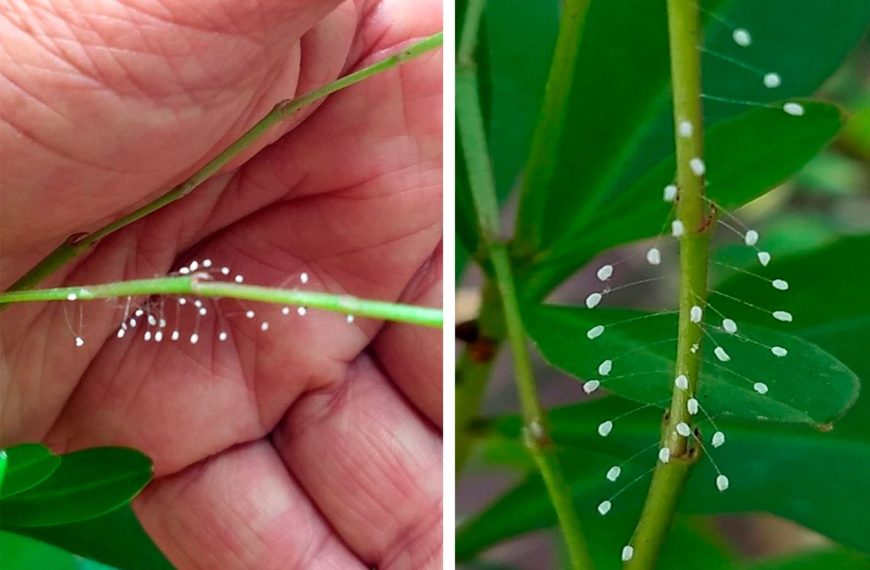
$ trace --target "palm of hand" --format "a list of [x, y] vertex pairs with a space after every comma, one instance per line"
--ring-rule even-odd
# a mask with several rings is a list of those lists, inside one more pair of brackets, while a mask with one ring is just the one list
[[[341, 315], [316, 312], [283, 318], [276, 307], [258, 307], [258, 320], [237, 319], [238, 305], [220, 302], [232, 338], [219, 344], [208, 320], [202, 321], [202, 343], [158, 343], [113, 338], [121, 316], [114, 304], [95, 302], [82, 306], [85, 346], [75, 349], [67, 320], [77, 323], [79, 306], [11, 307], [0, 319], [3, 360], [1, 445], [42, 438], [59, 451], [94, 445], [131, 445], [154, 457], [157, 479], [134, 504], [142, 523], [174, 563], [182, 568], [413, 567], [440, 566], [440, 332], [360, 320], [350, 326]], [[308, 91], [415, 38], [437, 31], [440, 7], [436, 2], [238, 2], [210, 0], [195, 6], [170, 1], [144, 7], [106, 5], [85, 14], [57, 7], [5, 14], [0, 38], [18, 65], [2, 64], [2, 108], [11, 110], [0, 131], [4, 165], [0, 190], [0, 285], [5, 287], [68, 234], [101, 225], [186, 177], [185, 167], [202, 164], [279, 100]], [[254, 283], [276, 286], [304, 271], [311, 275], [310, 289], [431, 305], [440, 301], [440, 60], [428, 56], [336, 95], [270, 135], [271, 146], [257, 148], [188, 197], [105, 240], [85, 258], [62, 270], [50, 284], [94, 283], [159, 275], [177, 266], [177, 260], [211, 258]], [[268, 334], [260, 330], [261, 319], [271, 322]]]

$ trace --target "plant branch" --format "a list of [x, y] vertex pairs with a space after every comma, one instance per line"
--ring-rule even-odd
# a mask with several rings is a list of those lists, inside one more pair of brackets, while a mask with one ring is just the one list
[[479, 99], [479, 89], [473, 56], [476, 43], [477, 32], [485, 4], [484, 0], [469, 0], [458, 53], [456, 85], [456, 112], [468, 169], [470, 188], [477, 215], [483, 245], [493, 265], [493, 276], [500, 300], [514, 365], [514, 371], [524, 419], [525, 443], [542, 475], [568, 548], [573, 569], [586, 569], [592, 567], [584, 537], [571, 498], [571, 492], [552, 447], [545, 412], [539, 401], [513, 276], [510, 258], [504, 241], [500, 239], [499, 216], [494, 180]]
[[442, 45], [444, 34], [438, 33], [422, 40], [385, 59], [343, 77], [331, 83], [299, 97], [277, 103], [271, 111], [234, 142], [186, 180], [151, 202], [91, 233], [73, 235], [8, 288], [7, 291], [31, 289], [72, 259], [94, 247], [101, 239], [187, 195], [260, 139], [272, 127], [296, 114], [313, 103], [331, 94], [395, 67], [400, 64], [420, 56]]
[[691, 467], [698, 457], [698, 450], [691, 445], [691, 440], [678, 434], [675, 427], [681, 422], [692, 425], [692, 418], [687, 409], [687, 402], [697, 391], [702, 352], [703, 322], [693, 323], [689, 314], [693, 306], [706, 307], [710, 223], [703, 199], [704, 181], [702, 163], [691, 163], [703, 159], [703, 128], [701, 98], [700, 22], [698, 4], [693, 0], [667, 0], [676, 145], [678, 194], [677, 219], [683, 224], [685, 233], [680, 239], [680, 276], [678, 342], [675, 375], [686, 375], [689, 387], [684, 390], [675, 386], [669, 412], [663, 424], [662, 445], [670, 448], [671, 460], [667, 463], [658, 462], [633, 541], [635, 556], [624, 567], [633, 570], [653, 569], [669, 529]]
[[529, 450], [542, 477], [555, 511], [568, 550], [572, 569], [580, 570], [593, 568], [580, 522], [573, 504], [571, 491], [554, 450], [547, 418], [538, 398], [536, 382], [533, 372], [514, 282], [507, 247], [502, 243], [492, 245], [490, 252], [494, 267], [495, 276], [501, 295], [508, 340], [511, 348], [517, 385], [524, 419], [524, 443]]
[[[474, 54], [477, 47], [478, 33], [485, 5], [485, 1], [471, 0], [468, 4], [457, 50], [456, 92], [458, 121], [464, 143], [473, 145], [474, 150], [465, 152], [466, 160], [472, 160], [467, 165], [470, 188], [493, 188], [492, 192], [487, 191], [474, 193], [472, 202], [481, 240], [480, 250], [485, 258], [488, 245], [497, 238], [492, 233], [499, 224], [498, 216], [499, 210], [494, 188], [494, 182], [478, 95], [477, 68]], [[495, 354], [481, 354], [472, 346], [467, 346], [457, 363], [456, 376], [456, 474], [461, 471], [471, 452], [473, 444], [470, 434], [471, 424], [477, 415], [490, 375]], [[495, 283], [486, 275], [478, 324], [478, 335], [492, 339], [496, 346], [503, 337], [502, 326], [488, 326], [501, 321], [501, 304]], [[467, 104], [463, 99], [467, 94], [475, 99]]]
[[456, 366], [455, 464], [455, 471], [457, 475], [462, 471], [475, 443], [472, 434], [474, 423], [478, 418], [479, 410], [494, 363], [504, 336], [504, 326], [501, 304], [497, 288], [491, 280], [487, 280], [483, 290], [480, 312], [475, 324], [475, 338], [469, 340]]
[[474, 57], [477, 41], [477, 36], [485, 5], [485, 0], [469, 0], [460, 42], [457, 52], [456, 77], [456, 109], [459, 132], [463, 144], [470, 189], [482, 243], [484, 250], [499, 238], [499, 209], [491, 160], [489, 155], [482, 113], [480, 106], [476, 63]]
[[473, 349], [468, 348], [460, 356], [456, 366], [455, 379], [456, 383], [455, 392], [455, 471], [457, 478], [462, 471], [471, 455], [475, 442], [471, 432], [485, 394], [486, 387], [492, 370], [494, 358], [477, 359]]
[[87, 285], [47, 289], [37, 289], [0, 293], [0, 306], [13, 303], [55, 301], [89, 301], [98, 299], [158, 295], [188, 295], [206, 298], [228, 298], [286, 305], [301, 306], [363, 317], [374, 318], [438, 328], [443, 324], [443, 313], [439, 309], [360, 299], [352, 296], [327, 294], [321, 292], [294, 290], [212, 281], [207, 273], [199, 273], [186, 276], [176, 276], [93, 285]]
[[546, 192], [559, 157], [559, 147], [573, 81], [576, 60], [584, 29], [589, 0], [567, 0], [563, 3], [560, 28], [548, 77], [540, 115], [533, 134], [529, 156], [525, 167], [517, 217], [517, 238], [523, 241], [522, 246], [533, 248], [539, 244], [540, 212], [529, 212], [533, 207], [539, 210], [541, 202], [533, 200], [532, 196]]

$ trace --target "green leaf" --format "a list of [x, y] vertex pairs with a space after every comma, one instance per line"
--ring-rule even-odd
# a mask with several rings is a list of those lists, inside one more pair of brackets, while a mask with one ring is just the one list
[[[477, 216], [470, 190], [467, 167], [465, 162], [464, 153], [462, 146], [461, 137], [457, 136], [455, 157], [456, 167], [456, 196], [455, 200], [456, 234], [455, 250], [456, 254], [456, 283], [460, 281], [468, 259], [473, 258], [479, 245], [479, 232], [477, 224]], [[455, 129], [458, 133], [458, 124]]]
[[[703, 94], [715, 97], [767, 103], [810, 96], [834, 73], [864, 35], [870, 16], [870, 6], [862, 0], [847, 0], [830, 3], [819, 0], [768, 0], [761, 2], [750, 0], [723, 0], [719, 11], [707, 6], [705, 48], [767, 71], [775, 71], [781, 75], [784, 83], [777, 89], [764, 88], [760, 75], [745, 70], [708, 52], [703, 55]], [[650, 151], [666, 141], [668, 153], [673, 144], [673, 124], [670, 111], [659, 115], [654, 126], [647, 132], [627, 167], [623, 180], [642, 172], [657, 160], [655, 153]], [[707, 98], [704, 102], [705, 124], [709, 127], [744, 112], [747, 106]], [[744, 49], [734, 45], [729, 28], [713, 18], [711, 11], [738, 27], [748, 28], [752, 35], [752, 46]], [[810, 37], [826, 45], [817, 48], [806, 41]]]
[[[548, 251], [570, 234], [580, 233], [580, 228], [601, 219], [601, 209], [626, 190], [654, 166], [671, 154], [674, 146], [669, 90], [669, 67], [665, 5], [644, 0], [616, 0], [590, 4], [584, 37], [580, 45], [570, 107], [558, 153], [557, 169], [548, 190], [530, 194], [529, 201], [521, 204], [519, 226], [527, 232], [518, 236], [524, 250]], [[730, 28], [711, 16], [705, 17], [705, 44], [706, 48], [782, 76], [783, 84], [777, 89], [764, 89], [759, 75], [706, 53], [703, 62], [704, 92], [719, 97], [766, 102], [811, 94], [835, 69], [864, 33], [870, 10], [865, 0], [822, 1], [770, 0], [726, 0], [705, 3], [705, 10], [751, 30], [754, 45], [743, 49], [733, 43]], [[745, 106], [709, 100], [705, 102], [705, 122], [707, 127], [745, 112]], [[764, 138], [773, 147], [788, 139], [771, 132]]]
[[[724, 208], [731, 209], [751, 201], [785, 180], [814, 156], [839, 131], [844, 119], [838, 107], [820, 103], [804, 102], [806, 114], [799, 118], [787, 115], [778, 108], [760, 108], [717, 125], [709, 130], [706, 137], [707, 196]], [[525, 285], [531, 296], [539, 297], [547, 292], [580, 266], [605, 248], [660, 234], [671, 214], [671, 205], [662, 200], [662, 189], [672, 182], [675, 169], [675, 160], [672, 154], [631, 185], [624, 189], [607, 203], [598, 206], [592, 216], [577, 216], [572, 224], [550, 249], [541, 253], [532, 267], [523, 269], [527, 275]]]
[[0, 489], [0, 498], [8, 497], [26, 490], [42, 482], [54, 472], [60, 464], [61, 460], [59, 456], [55, 455], [46, 446], [36, 443], [28, 443], [15, 446], [6, 450], [8, 464], [5, 478]]
[[[784, 292], [774, 290], [764, 281], [750, 275], [740, 274], [725, 280], [717, 289], [730, 296], [742, 299], [752, 299], [753, 305], [768, 306], [774, 303], [793, 313], [795, 321], [790, 324], [796, 334], [820, 346], [848, 365], [861, 378], [870, 378], [870, 354], [866, 347], [866, 339], [870, 337], [870, 292], [865, 284], [870, 276], [866, 264], [862, 263], [870, 246], [870, 234], [844, 238], [818, 250], [780, 258], [774, 255], [773, 260], [763, 273], [766, 278], [781, 278], [790, 282], [789, 290]], [[751, 321], [759, 318], [759, 313], [742, 304], [723, 297], [712, 297], [718, 309], [740, 320]]]
[[526, 0], [498, 0], [488, 2], [485, 19], [490, 81], [489, 148], [492, 160], [497, 192], [502, 201], [508, 196], [528, 155], [532, 135], [539, 113], [559, 25], [559, 2], [552, 0], [533, 2]]
[[[735, 566], [735, 557], [729, 550], [724, 540], [716, 532], [708, 521], [701, 517], [679, 516], [675, 518], [656, 565], [656, 570], [680, 570], [693, 569], [714, 570], [732, 570]], [[621, 559], [621, 551], [628, 542], [633, 530], [634, 521], [630, 517], [615, 515], [608, 525], [587, 524], [584, 528], [593, 562], [596, 570], [620, 570], [623, 566]]]
[[78, 570], [118, 570], [117, 568], [100, 563], [89, 559], [79, 558], [78, 561]]
[[62, 550], [28, 538], [5, 532], [0, 532], [0, 559], [4, 570], [32, 570], [36, 569], [55, 570], [77, 570], [76, 559], [69, 553]]
[[172, 566], [147, 535], [136, 518], [129, 504], [125, 505], [99, 517], [74, 523], [47, 527], [17, 528], [15, 532], [35, 538], [77, 554], [122, 570], [172, 570]]
[[[693, 471], [679, 507], [682, 512], [713, 514], [767, 511], [795, 521], [847, 545], [870, 553], [870, 538], [865, 531], [870, 525], [870, 513], [856, 496], [870, 476], [870, 400], [865, 399], [832, 432], [818, 432], [801, 425], [780, 425], [717, 419], [718, 428], [726, 433], [726, 444], [712, 451], [717, 465], [730, 477], [731, 487], [723, 494], [714, 487], [716, 470], [705, 455]], [[638, 410], [634, 404], [613, 397], [553, 410], [550, 417], [553, 438], [558, 447], [578, 512], [588, 521], [587, 530], [629, 537], [640, 510], [648, 484], [650, 469], [655, 463], [662, 413], [649, 409]], [[460, 527], [457, 533], [457, 557], [468, 558], [504, 540], [555, 524], [555, 517], [540, 478], [535, 474], [500, 497], [487, 508]], [[512, 416], [495, 422], [491, 428], [498, 434], [519, 439], [520, 419]], [[639, 480], [614, 500], [612, 513], [600, 518], [595, 511], [596, 505], [637, 476]], [[616, 422], [612, 436], [600, 438], [595, 427], [602, 421], [634, 411]], [[612, 484], [603, 477], [610, 466], [634, 458], [624, 466], [620, 481]], [[705, 424], [701, 431], [707, 439], [713, 430]]]
[[[727, 444], [713, 451], [715, 460], [733, 481], [728, 493], [720, 494], [711, 486], [715, 471], [706, 459], [696, 471], [683, 502], [683, 509], [698, 512], [747, 512], [765, 510], [790, 518], [848, 545], [870, 552], [870, 541], [863, 530], [870, 526], [870, 516], [854, 495], [870, 477], [870, 399], [864, 396], [830, 433], [823, 433], [796, 426], [734, 422], [717, 418], [717, 423], [727, 434]], [[865, 341], [870, 335], [870, 326], [860, 260], [870, 244], [869, 236], [844, 239], [820, 251], [772, 261], [764, 275], [789, 279], [792, 288], [766, 299], [766, 282], [747, 276], [737, 276], [723, 284], [724, 291], [767, 304], [779, 298], [789, 301], [783, 306], [795, 314], [794, 331], [833, 353], [860, 376], [870, 376], [870, 364]], [[555, 441], [563, 450], [578, 508], [589, 514], [595, 528], [609, 528], [616, 533], [624, 531], [611, 527], [611, 516], [625, 513], [616, 507], [606, 519], [595, 518], [595, 504], [612, 492], [612, 485], [602, 478], [609, 466], [627, 458], [657, 439], [661, 415], [644, 409], [616, 422], [613, 434], [605, 441], [594, 432], [598, 423], [634, 408], [611, 397], [602, 401], [564, 409], [552, 415]], [[552, 525], [554, 519], [540, 482], [534, 478], [506, 494], [477, 518], [464, 524], [457, 537], [457, 552], [468, 556], [512, 536]], [[635, 521], [647, 482], [645, 478], [619, 500]], [[655, 464], [654, 450], [632, 463], [632, 471], [626, 470], [625, 480]], [[518, 434], [519, 422], [499, 424], [498, 429], [513, 438]], [[744, 320], [763, 315], [735, 305]], [[850, 279], [830, 267], [851, 267]], [[822, 563], [811, 568], [838, 568]], [[582, 347], [585, 336], [574, 344]], [[580, 335], [573, 329], [571, 339]], [[711, 428], [704, 427], [707, 438]]]
[[[586, 452], [581, 459], [587, 463], [585, 474], [579, 470], [576, 461], [567, 463], [575, 504], [584, 523], [583, 529], [596, 570], [616, 570], [621, 568], [620, 551], [629, 541], [637, 521], [637, 511], [643, 498], [643, 485], [632, 487], [629, 492], [632, 508], [615, 509], [603, 519], [595, 510], [596, 505], [618, 486], [605, 480], [603, 476], [614, 460], [606, 455]], [[539, 478], [536, 474], [506, 493], [483, 511], [460, 525], [456, 534], [456, 556], [458, 561], [470, 560], [489, 548], [523, 534], [555, 526], [556, 519]], [[720, 537], [699, 517], [678, 516], [662, 551], [657, 570], [684, 570], [688, 568], [703, 568], [707, 570], [727, 570], [735, 567], [734, 558]]]
[[[477, 57], [481, 92], [481, 105], [486, 117], [485, 123], [496, 186], [497, 196], [501, 204], [508, 197], [527, 155], [532, 131], [539, 112], [550, 61], [558, 29], [558, 2], [551, 0], [540, 2], [529, 2], [522, 0], [506, 0], [489, 3], [486, 9]], [[456, 166], [456, 188], [457, 248], [460, 242], [467, 252], [477, 252], [479, 238], [475, 212], [471, 198], [461, 141], [457, 137]], [[462, 275], [466, 258], [457, 254], [457, 279]], [[463, 17], [466, 1], [457, 4], [457, 18]], [[459, 20], [456, 29], [461, 29]]]
[[455, 270], [454, 277], [454, 281], [455, 288], [458, 288], [462, 280], [465, 268], [469, 259], [468, 253], [461, 241], [456, 240], [455, 243], [455, 255], [454, 266]]
[[7, 470], [8, 458], [7, 454], [5, 449], [0, 449], [0, 492], [2, 492], [3, 484]]
[[[696, 517], [678, 516], [675, 520], [663, 549], [657, 566], [659, 570], [684, 570], [688, 568], [702, 568], [706, 570], [732, 570], [735, 565], [735, 557], [724, 539], [718, 534], [712, 522], [703, 517]], [[605, 568], [605, 564], [599, 564], [599, 568]]]
[[149, 458], [140, 452], [132, 449], [104, 447], [88, 449], [63, 455], [59, 466], [50, 477], [37, 486], [0, 501], [0, 526], [7, 528], [46, 526], [68, 523], [95, 517], [117, 508], [136, 496], [152, 477], [152, 464]]
[[666, 108], [669, 63], [667, 47], [666, 15], [664, 4], [639, 0], [616, 0], [604, 2], [589, 2], [585, 26], [576, 61], [573, 84], [552, 180], [546, 191], [531, 193], [521, 204], [517, 239], [534, 251], [548, 250], [584, 211], [617, 176], [630, 150], [650, 121]]
[[[858, 378], [846, 366], [820, 348], [798, 337], [752, 325], [742, 325], [737, 336], [711, 328], [703, 347], [704, 356], [697, 396], [707, 413], [745, 419], [827, 425], [839, 418], [856, 400], [859, 388]], [[577, 378], [600, 381], [602, 387], [613, 393], [644, 403], [664, 408], [668, 406], [673, 389], [676, 348], [677, 315], [673, 313], [654, 314], [634, 311], [543, 306], [526, 310], [525, 318], [528, 332], [549, 363]], [[714, 345], [720, 345], [732, 359], [726, 363], [720, 362], [713, 354]], [[587, 339], [586, 332], [597, 325], [605, 326], [603, 334], [593, 340]], [[604, 377], [598, 371], [598, 366], [606, 359], [612, 361], [612, 371]], [[787, 348], [788, 356], [775, 357], [769, 348], [774, 346]], [[764, 395], [756, 393], [753, 384], [762, 381], [770, 390]], [[716, 317], [708, 311], [707, 322]]]
[[[715, 288], [730, 296], [748, 300], [763, 307], [780, 307], [793, 313], [795, 330], [806, 331], [810, 329], [838, 327], [845, 323], [870, 318], [870, 288], [865, 285], [870, 276], [870, 268], [862, 262], [870, 249], [870, 234], [840, 239], [827, 246], [797, 255], [779, 258], [773, 250], [773, 259], [768, 267], [758, 272], [768, 279], [777, 278], [786, 280], [790, 284], [788, 292], [778, 291], [763, 280], [751, 275], [730, 272], [731, 276]], [[741, 319], [756, 321], [765, 315], [742, 304], [726, 298], [712, 298], [718, 308]]]
[[[456, 282], [460, 280], [466, 261], [473, 257], [478, 248], [479, 236], [477, 221], [477, 216], [470, 190], [468, 172], [465, 161], [465, 155], [461, 137], [457, 135], [455, 143], [456, 179], [455, 203], [456, 232], [457, 236], [456, 245]], [[467, 0], [457, 0], [455, 8], [456, 12], [456, 29], [462, 31], [468, 3]], [[486, 80], [485, 73], [480, 73], [480, 63], [478, 69], [478, 78], [480, 83], [485, 84]], [[486, 110], [488, 102], [487, 98], [481, 95], [481, 107]], [[455, 42], [457, 49], [461, 38], [461, 33], [456, 33]], [[459, 134], [459, 127], [457, 123], [455, 130]], [[478, 52], [485, 51], [478, 48]]]

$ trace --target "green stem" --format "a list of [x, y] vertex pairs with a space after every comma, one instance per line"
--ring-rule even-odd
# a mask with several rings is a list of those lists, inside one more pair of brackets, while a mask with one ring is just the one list
[[442, 45], [444, 33], [438, 33], [422, 40], [393, 55], [302, 96], [277, 103], [271, 111], [228, 147], [186, 180], [150, 203], [114, 221], [91, 233], [73, 236], [57, 248], [8, 288], [7, 291], [30, 289], [80, 254], [91, 249], [103, 238], [185, 196], [211, 177], [256, 142], [275, 125], [293, 116], [313, 103], [333, 93], [393, 68], [402, 63], [420, 56]]
[[455, 401], [456, 406], [455, 427], [455, 472], [457, 476], [461, 473], [470, 457], [475, 443], [472, 434], [473, 425], [481, 405], [492, 369], [493, 359], [487, 358], [482, 360], [475, 357], [473, 349], [467, 349], [460, 355], [456, 368], [456, 378]]
[[568, 106], [568, 102], [573, 82], [576, 60], [584, 29], [589, 0], [566, 0], [563, 5], [560, 27], [546, 86], [540, 116], [534, 131], [529, 156], [525, 167], [517, 217], [517, 238], [524, 240], [523, 246], [533, 248], [539, 244], [541, 211], [530, 211], [540, 209], [542, 202], [532, 197], [541, 193], [546, 192], [559, 157], [559, 146]]
[[507, 335], [513, 358], [514, 370], [524, 421], [524, 441], [541, 474], [557, 517], [568, 550], [572, 568], [576, 570], [589, 569], [593, 567], [579, 519], [573, 505], [571, 489], [566, 480], [557, 456], [554, 451], [545, 411], [540, 403], [528, 348], [508, 252], [503, 242], [491, 246], [490, 253], [502, 301]]
[[482, 243], [484, 249], [498, 239], [499, 213], [493, 170], [488, 148], [482, 113], [478, 96], [479, 89], [476, 64], [474, 57], [477, 40], [477, 34], [485, 5], [484, 0], [469, 0], [460, 42], [457, 52], [456, 77], [456, 109], [459, 132], [463, 145], [472, 198]]
[[634, 557], [623, 566], [627, 570], [651, 570], [655, 568], [660, 551], [671, 525], [677, 504], [692, 466], [695, 461], [694, 456], [682, 456], [670, 460], [668, 464], [659, 464], [655, 470], [640, 520], [631, 543], [634, 548]]
[[485, 392], [495, 359], [504, 336], [504, 326], [500, 299], [495, 283], [489, 280], [484, 285], [480, 312], [477, 321], [477, 338], [471, 341], [461, 355], [456, 367], [455, 471], [458, 477], [471, 453], [475, 442], [472, 433]]
[[[680, 436], [675, 430], [680, 421], [692, 426], [692, 418], [686, 407], [688, 399], [697, 392], [702, 352], [700, 348], [704, 335], [701, 323], [692, 323], [690, 316], [691, 307], [696, 306], [706, 309], [710, 219], [703, 201], [704, 177], [693, 171], [690, 160], [703, 158], [703, 127], [701, 101], [700, 20], [696, 0], [668, 0], [668, 11], [677, 165], [677, 184], [679, 191], [677, 218], [684, 225], [685, 233], [680, 240], [680, 277], [678, 343], [675, 375], [686, 375], [689, 389], [674, 388], [670, 410], [663, 425], [662, 444], [670, 449], [671, 459], [668, 464], [658, 462], [633, 541], [635, 556], [624, 568], [634, 570], [653, 569], [668, 532], [690, 469], [699, 456], [690, 439]], [[679, 126], [684, 122], [691, 123], [691, 133], [687, 135]]]
[[480, 227], [482, 243], [493, 265], [493, 276], [501, 303], [505, 326], [512, 353], [515, 374], [525, 425], [525, 443], [541, 473], [560, 525], [574, 569], [586, 569], [592, 567], [584, 537], [571, 498], [571, 491], [565, 479], [551, 442], [545, 412], [539, 401], [514, 281], [510, 258], [504, 241], [500, 239], [499, 216], [494, 179], [486, 139], [479, 98], [479, 90], [473, 55], [475, 50], [477, 31], [485, 5], [484, 0], [469, 0], [457, 58], [456, 87], [456, 112], [468, 169], [470, 188]]
[[298, 290], [291, 290], [213, 281], [209, 279], [207, 273], [185, 276], [176, 276], [93, 285], [85, 285], [47, 289], [37, 289], [0, 293], [0, 306], [11, 303], [55, 301], [88, 301], [99, 299], [157, 295], [187, 295], [205, 298], [228, 298], [286, 305], [301, 306], [363, 317], [374, 318], [438, 328], [443, 324], [442, 310], [437, 309], [362, 299], [350, 296]]
[[[494, 188], [494, 181], [478, 99], [477, 69], [474, 54], [477, 44], [477, 37], [485, 5], [485, 1], [471, 0], [468, 4], [457, 50], [456, 93], [457, 116], [462, 138], [476, 150], [465, 152], [469, 182], [470, 188]], [[476, 417], [485, 392], [495, 355], [480, 355], [474, 346], [468, 346], [457, 363], [456, 378], [456, 474], [460, 472], [471, 453], [473, 443], [470, 433], [471, 424]], [[486, 247], [497, 237], [492, 233], [499, 224], [497, 199], [494, 192], [476, 192], [472, 203], [478, 223], [478, 232], [481, 237], [481, 253], [486, 256]], [[501, 338], [489, 324], [500, 320], [501, 303], [498, 298], [498, 290], [488, 278], [483, 288], [484, 294], [478, 323], [480, 336], [487, 338]], [[462, 101], [466, 93], [473, 97], [473, 101]], [[484, 318], [485, 314], [494, 318]]]

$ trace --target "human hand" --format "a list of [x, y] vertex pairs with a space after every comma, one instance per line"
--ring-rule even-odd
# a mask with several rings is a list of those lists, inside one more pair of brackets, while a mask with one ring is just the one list
[[[349, 325], [342, 315], [320, 312], [283, 317], [277, 307], [257, 306], [257, 320], [238, 318], [239, 303], [219, 302], [231, 336], [219, 343], [213, 319], [202, 319], [200, 344], [143, 342], [142, 337], [115, 339], [121, 316], [116, 304], [99, 302], [9, 307], [0, 317], [2, 356], [0, 445], [41, 439], [60, 452], [96, 445], [130, 445], [154, 458], [156, 479], [133, 505], [145, 528], [178, 568], [436, 568], [441, 558], [441, 332], [360, 319]], [[10, 56], [0, 61], [0, 285], [5, 288], [71, 233], [93, 229], [156, 197], [210, 159], [280, 100], [307, 92], [440, 29], [440, 2], [378, 2], [211, 0], [195, 3], [99, 2], [85, 9], [59, 1], [0, 7], [0, 46]], [[312, 278], [304, 288], [416, 304], [441, 304], [441, 55], [428, 55], [341, 92], [276, 128], [264, 141], [189, 196], [103, 240], [92, 252], [59, 271], [46, 285], [97, 283], [161, 275], [192, 259], [210, 258], [257, 284], [276, 286], [305, 272]], [[87, 340], [76, 349], [70, 327]]]

